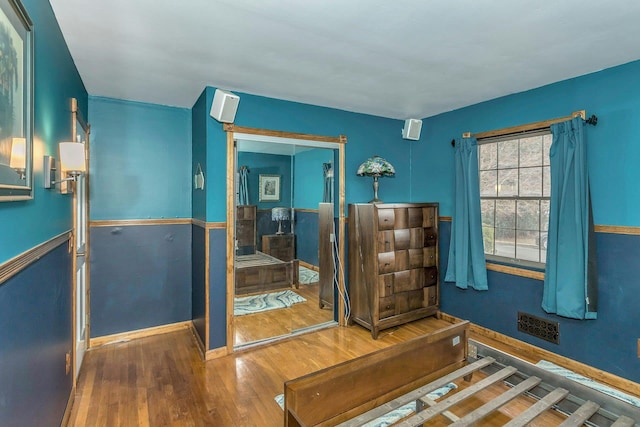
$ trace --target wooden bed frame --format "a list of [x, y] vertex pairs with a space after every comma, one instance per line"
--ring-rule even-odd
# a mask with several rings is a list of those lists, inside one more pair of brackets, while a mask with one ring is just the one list
[[284, 403], [285, 419], [285, 426], [333, 426], [372, 409], [379, 405], [396, 398], [466, 365], [469, 323], [465, 321], [439, 330], [429, 334], [304, 376], [285, 383]]
[[[408, 403], [416, 402], [417, 413], [398, 422], [398, 426], [417, 426], [443, 415], [455, 427], [474, 425], [512, 400], [527, 395], [528, 399], [520, 399], [525, 409], [505, 421], [509, 427], [524, 427], [537, 417], [546, 414], [544, 426], [549, 418], [559, 426], [580, 426], [587, 421], [591, 426], [622, 427], [640, 426], [640, 408], [605, 394], [492, 348], [468, 339], [469, 323], [464, 321], [400, 344], [286, 382], [284, 397], [284, 426], [326, 426], [351, 427], [360, 426]], [[482, 370], [484, 378], [436, 402], [428, 398], [427, 394], [447, 384], [461, 379], [470, 380], [473, 373]], [[448, 410], [468, 398], [479, 396], [486, 391], [486, 402], [458, 417]], [[500, 394], [488, 388], [500, 383], [505, 391]], [[468, 358], [469, 348], [478, 354]]]
[[262, 293], [273, 290], [295, 287], [299, 289], [299, 262], [297, 259], [287, 262], [282, 261], [276, 258], [258, 251], [255, 254], [236, 256], [235, 289], [235, 295], [244, 295], [252, 293]]

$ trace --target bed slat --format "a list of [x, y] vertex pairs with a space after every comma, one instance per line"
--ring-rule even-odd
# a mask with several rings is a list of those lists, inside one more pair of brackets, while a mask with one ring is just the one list
[[493, 412], [505, 404], [516, 398], [537, 385], [542, 381], [539, 377], [532, 376], [509, 390], [478, 408], [451, 425], [451, 427], [462, 427], [472, 425]]
[[[361, 425], [378, 418], [391, 411], [399, 408], [415, 400], [422, 398], [426, 395], [447, 384], [481, 369], [495, 362], [492, 357], [486, 357], [442, 377], [437, 380], [375, 408], [336, 426], [337, 427], [348, 427]], [[425, 403], [430, 406], [433, 406], [433, 400], [428, 399]]]
[[481, 391], [485, 388], [493, 384], [503, 380], [517, 372], [517, 369], [512, 367], [505, 367], [496, 373], [461, 391], [431, 407], [413, 416], [401, 423], [397, 424], [397, 427], [413, 427], [421, 424], [440, 414], [451, 407]]
[[601, 407], [596, 403], [591, 401], [587, 401], [581, 406], [566, 420], [558, 427], [575, 427], [582, 426], [584, 422], [590, 418]]
[[631, 427], [635, 425], [635, 421], [631, 418], [623, 415], [618, 418], [611, 426], [612, 427]]
[[502, 427], [523, 427], [530, 423], [534, 419], [546, 411], [569, 394], [568, 390], [561, 388], [556, 388], [542, 399], [537, 402], [508, 423]]

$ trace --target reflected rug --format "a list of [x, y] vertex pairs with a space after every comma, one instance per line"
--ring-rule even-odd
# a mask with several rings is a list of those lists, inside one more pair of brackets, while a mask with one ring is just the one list
[[[363, 427], [384, 427], [389, 426], [415, 412], [415, 402], [411, 402], [378, 418], [363, 425]], [[435, 390], [427, 395], [428, 398], [435, 400], [442, 397], [457, 387], [453, 382]], [[275, 400], [282, 409], [284, 409], [284, 394], [275, 396]]]
[[291, 307], [294, 304], [305, 302], [307, 300], [291, 290], [286, 290], [264, 294], [241, 297], [234, 298], [234, 315], [239, 316], [272, 310]]
[[318, 282], [319, 278], [319, 272], [315, 271], [299, 265], [299, 284], [310, 284]]

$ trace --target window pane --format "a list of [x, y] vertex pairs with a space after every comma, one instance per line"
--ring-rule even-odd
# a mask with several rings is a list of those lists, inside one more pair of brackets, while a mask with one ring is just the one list
[[479, 145], [479, 170], [493, 169], [497, 169], [497, 144], [494, 143]]
[[542, 144], [543, 136], [536, 136], [534, 137], [524, 138], [520, 139], [520, 167], [537, 166], [542, 165], [542, 155], [543, 153], [542, 148]]
[[543, 136], [543, 165], [548, 165], [550, 164], [549, 153], [552, 142], [552, 134], [548, 134]]
[[494, 227], [495, 215], [495, 202], [492, 200], [481, 200], [481, 212], [482, 222], [483, 226], [487, 226]]
[[540, 257], [539, 250], [537, 242], [538, 238], [538, 232], [534, 231], [518, 231], [517, 234], [516, 257], [518, 259], [531, 261], [536, 262], [540, 262]]
[[496, 228], [495, 233], [495, 255], [503, 256], [513, 258], [515, 257], [515, 230], [511, 229]]
[[498, 142], [498, 168], [500, 169], [518, 167], [518, 140], [511, 140], [509, 141], [504, 141]]
[[524, 196], [540, 197], [542, 194], [542, 167], [530, 167], [526, 168], [520, 168], [520, 177], [519, 182], [520, 186], [519, 195]]
[[543, 175], [542, 179], [543, 185], [543, 196], [546, 197], [550, 197], [551, 187], [550, 166], [546, 166], [542, 168], [543, 170]]
[[515, 200], [495, 200], [496, 207], [495, 212], [496, 218], [495, 223], [497, 228], [504, 228], [515, 229], [515, 218], [516, 214], [515, 207]]
[[518, 169], [506, 169], [502, 170], [498, 170], [498, 196], [503, 197], [509, 197], [517, 195], [518, 187]]
[[541, 214], [540, 223], [540, 229], [544, 231], [548, 230], [549, 219], [550, 205], [550, 201], [548, 200], [541, 200], [540, 203]]
[[540, 214], [539, 209], [539, 201], [535, 200], [528, 200], [526, 201], [522, 200], [517, 202], [517, 230], [526, 230], [533, 231], [537, 234], [539, 227], [539, 218]]
[[480, 171], [480, 193], [481, 197], [496, 197], [497, 181], [497, 170], [491, 170], [489, 171]]
[[486, 254], [494, 254], [494, 240], [495, 228], [486, 226], [488, 227], [483, 226], [482, 230], [483, 234], [484, 252]]

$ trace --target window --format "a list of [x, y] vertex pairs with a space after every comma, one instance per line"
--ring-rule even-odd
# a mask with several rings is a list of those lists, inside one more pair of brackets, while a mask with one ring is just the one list
[[487, 259], [533, 266], [542, 266], [546, 260], [547, 236], [548, 232], [550, 193], [550, 177], [549, 154], [552, 138], [550, 131], [545, 130], [495, 138], [479, 139], [479, 163], [481, 210], [484, 248]]

